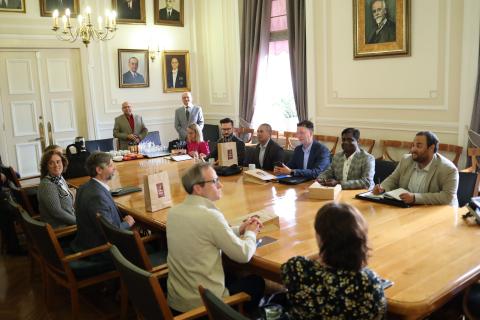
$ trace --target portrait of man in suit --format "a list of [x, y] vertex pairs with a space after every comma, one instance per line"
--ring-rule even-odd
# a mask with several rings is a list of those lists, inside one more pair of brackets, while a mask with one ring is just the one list
[[0, 0], [0, 11], [11, 11], [20, 12], [25, 11], [25, 6], [23, 2], [25, 0]]
[[[40, 2], [41, 16], [46, 16], [50, 17], [55, 9], [59, 10], [59, 15], [62, 16], [67, 8], [70, 9], [71, 17], [76, 17], [79, 12], [79, 0], [41, 0]], [[1, 2], [3, 0], [0, 0], [0, 4]]]
[[138, 58], [134, 57], [130, 57], [128, 60], [128, 68], [129, 70], [123, 74], [123, 83], [129, 84], [136, 83], [146, 83], [142, 74], [138, 72], [138, 67], [139, 63]]
[[396, 32], [395, 15], [390, 15], [387, 9], [387, 4], [385, 0], [373, 0], [371, 3], [370, 8], [367, 8], [367, 12], [369, 11], [374, 22], [371, 24], [372, 28], [366, 32], [366, 43], [371, 44], [388, 42], [392, 42], [396, 41]]
[[116, 8], [118, 21], [121, 23], [124, 22], [130, 23], [133, 22], [145, 22], [144, 4], [144, 0], [114, 0], [114, 8]]
[[149, 87], [148, 50], [124, 49], [118, 49], [118, 65], [119, 85], [121, 88], [128, 87]]
[[170, 88], [182, 88], [186, 87], [186, 81], [185, 72], [181, 71], [179, 68], [179, 58], [175, 57], [172, 57], [171, 60], [170, 64], [171, 68], [167, 73], [167, 87]]
[[159, 12], [160, 18], [162, 20], [171, 20], [178, 21], [180, 18], [180, 12], [174, 8], [175, 2], [175, 0], [165, 0], [165, 7], [161, 8]]
[[189, 91], [190, 82], [189, 61], [189, 56], [188, 51], [164, 51], [164, 57], [163, 61], [164, 67], [164, 92], [180, 92]]
[[155, 24], [180, 26], [183, 27], [183, 10], [184, 0], [155, 0], [154, 3], [155, 20]]

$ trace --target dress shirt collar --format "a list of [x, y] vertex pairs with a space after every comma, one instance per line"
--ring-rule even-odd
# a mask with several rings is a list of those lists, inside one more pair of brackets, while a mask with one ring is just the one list
[[377, 28], [376, 33], [378, 34], [380, 32], [387, 22], [387, 19], [385, 18], [380, 22], [381, 23], [377, 25]]
[[431, 161], [430, 161], [422, 170], [419, 166], [417, 162], [415, 162], [415, 169], [420, 170], [418, 171], [423, 171], [428, 172], [434, 160], [435, 158], [436, 160], [436, 154], [433, 155], [435, 156], [433, 156]]
[[359, 150], [358, 149], [348, 157], [346, 155], [344, 151], [344, 156], [346, 160], [350, 160], [353, 159], [354, 156], [358, 153], [359, 153]]
[[265, 144], [261, 144], [259, 143], [260, 148], [265, 149], [270, 141], [270, 140], [269, 138]]
[[110, 192], [110, 187], [108, 185], [101, 181], [95, 178], [91, 178], [96, 181], [109, 192]]
[[307, 152], [309, 153], [312, 147], [313, 143], [313, 140], [306, 148], [302, 143], [302, 146], [303, 152]]

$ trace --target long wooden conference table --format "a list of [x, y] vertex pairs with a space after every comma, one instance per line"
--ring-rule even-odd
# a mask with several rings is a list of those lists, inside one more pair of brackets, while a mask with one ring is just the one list
[[[416, 206], [405, 209], [354, 199], [354, 195], [360, 191], [348, 191], [344, 190], [337, 201], [349, 202], [360, 210], [368, 222], [371, 253], [368, 266], [382, 277], [393, 281], [394, 285], [386, 290], [389, 313], [410, 319], [422, 318], [440, 307], [457, 293], [480, 278], [480, 227], [465, 224], [461, 217], [465, 210], [446, 206]], [[223, 198], [215, 203], [229, 220], [266, 208], [275, 212], [280, 218], [280, 229], [266, 234], [278, 240], [259, 248], [250, 263], [246, 267], [274, 281], [280, 281], [280, 265], [295, 255], [315, 256], [318, 252], [313, 225], [315, 214], [326, 201], [314, 200], [307, 198], [307, 189], [310, 183], [293, 186], [271, 183], [260, 185], [243, 181], [242, 175], [220, 178], [223, 185]], [[161, 171], [168, 171], [174, 205], [180, 203], [186, 195], [180, 180], [184, 172], [192, 165], [193, 161], [175, 162], [161, 158], [117, 163], [117, 173], [110, 183], [111, 188], [126, 186], [143, 186], [143, 176]], [[118, 206], [137, 220], [154, 229], [165, 230], [168, 209], [152, 212], [146, 212], [143, 191], [115, 198]], [[68, 180], [74, 186], [79, 186], [89, 179], [85, 177]]]

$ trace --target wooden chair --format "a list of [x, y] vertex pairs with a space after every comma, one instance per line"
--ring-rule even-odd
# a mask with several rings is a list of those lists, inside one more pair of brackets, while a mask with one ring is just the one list
[[284, 131], [284, 135], [285, 141], [284, 149], [288, 150], [292, 150], [294, 149], [294, 145], [292, 143], [292, 138], [295, 138], [296, 136], [296, 132], [286, 131]]
[[237, 320], [248, 320], [248, 318], [242, 315], [243, 310], [237, 311], [220, 299], [213, 294], [210, 290], [206, 289], [200, 285], [199, 290], [203, 303], [207, 310], [208, 316], [210, 320], [222, 319]]
[[340, 137], [325, 135], [316, 134], [313, 136], [315, 140], [323, 142], [329, 142], [333, 144], [332, 148], [330, 150], [331, 154], [334, 155], [336, 151], [336, 148]]
[[396, 161], [398, 160], [393, 159], [391, 155], [388, 153], [388, 149], [386, 148], [398, 148], [411, 149], [413, 143], [412, 141], [408, 141], [386, 140], [381, 140], [382, 148], [382, 155], [379, 159], [385, 160]]
[[458, 168], [458, 162], [463, 151], [463, 147], [457, 145], [445, 144], [440, 143], [438, 149], [439, 153], [447, 152], [454, 153], [455, 153], [455, 157], [452, 161]]
[[[72, 254], [66, 255], [59, 242], [56, 234], [50, 225], [33, 219], [23, 210], [21, 214], [24, 224], [34, 243], [34, 245], [40, 254], [44, 276], [43, 287], [44, 285], [44, 296], [48, 307], [51, 300], [50, 294], [52, 281], [66, 288], [70, 291], [70, 295], [73, 319], [78, 319], [79, 307], [79, 301], [78, 290], [91, 285], [113, 279], [119, 276], [118, 272], [111, 269], [111, 266], [107, 264], [101, 264], [81, 259], [97, 254], [105, 252], [109, 249], [110, 245], [107, 244]], [[126, 310], [126, 296], [122, 294], [122, 310]]]
[[467, 320], [476, 320], [480, 319], [480, 310], [478, 309], [478, 305], [480, 302], [480, 283], [476, 282], [466, 289], [463, 296], [463, 311], [465, 315]]
[[277, 130], [272, 130], [271, 135], [272, 139], [273, 139], [278, 142], [279, 138], [279, 131]]
[[478, 157], [480, 157], [480, 148], [468, 148], [467, 152], [467, 156], [471, 158], [471, 166], [462, 171], [471, 172], [477, 172], [478, 168], [479, 168]]
[[372, 154], [373, 149], [376, 141], [373, 139], [360, 138], [359, 141], [360, 147], [370, 154]]
[[246, 128], [240, 127], [242, 128], [234, 128], [234, 132], [237, 137], [246, 143], [250, 143], [252, 140], [254, 133], [255, 132], [253, 128]]
[[457, 196], [459, 204], [459, 207], [462, 207], [468, 203], [472, 197], [478, 196], [479, 187], [480, 181], [480, 174], [473, 172], [459, 172], [459, 183], [457, 191]]
[[[131, 301], [138, 313], [145, 319], [162, 319], [166, 320], [179, 319], [192, 319], [207, 315], [205, 307], [201, 306], [177, 316], [173, 317], [172, 313], [168, 305], [164, 294], [159, 282], [159, 278], [167, 277], [168, 273], [168, 269], [162, 269], [154, 273], [151, 273], [139, 268], [125, 258], [117, 247], [113, 245], [110, 249], [115, 265], [126, 288]], [[231, 304], [236, 304], [243, 303], [248, 295], [241, 293], [226, 298], [225, 302]]]
[[152, 236], [141, 238], [137, 230], [130, 231], [117, 228], [114, 226], [101, 215], [97, 215], [97, 218], [102, 229], [108, 241], [119, 249], [123, 255], [128, 257], [130, 261], [138, 267], [151, 272], [158, 270], [167, 268], [166, 262], [167, 256], [167, 250], [162, 250], [148, 254], [144, 244], [146, 242], [158, 239], [158, 237]]

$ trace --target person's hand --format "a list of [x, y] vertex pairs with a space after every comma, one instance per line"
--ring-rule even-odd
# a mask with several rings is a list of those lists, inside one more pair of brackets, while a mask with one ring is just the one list
[[337, 185], [338, 184], [340, 183], [337, 180], [333, 179], [327, 179], [327, 181], [326, 179], [322, 185], [327, 186], [333, 187]]
[[135, 224], [135, 221], [133, 217], [129, 215], [128, 215], [126, 216], [125, 216], [123, 220], [126, 222], [127, 222], [127, 223], [130, 227]]
[[200, 158], [204, 159], [206, 156], [205, 154], [201, 153], [199, 155]]
[[402, 201], [407, 204], [411, 204], [415, 203], [415, 195], [412, 193], [403, 193], [399, 195], [399, 196]]
[[5, 183], [7, 179], [5, 175], [2, 173], [0, 173], [0, 179], [2, 183]]
[[[252, 216], [247, 219], [240, 225], [239, 230], [240, 235], [243, 235], [247, 230], [251, 230], [257, 233], [259, 232], [254, 230], [258, 229], [257, 228], [261, 229], [263, 226], [262, 222], [259, 220], [258, 216], [254, 215], [255, 216]], [[251, 225], [253, 224], [254, 226], [252, 227]]]
[[129, 134], [127, 137], [128, 141], [129, 140], [135, 141], [136, 140], [136, 136], [133, 134]]
[[382, 188], [380, 184], [376, 184], [372, 190], [373, 194], [377, 195], [381, 194], [385, 192], [385, 189]]
[[281, 167], [277, 166], [274, 167], [274, 173], [275, 175], [290, 174], [292, 173], [292, 169], [283, 164]]

